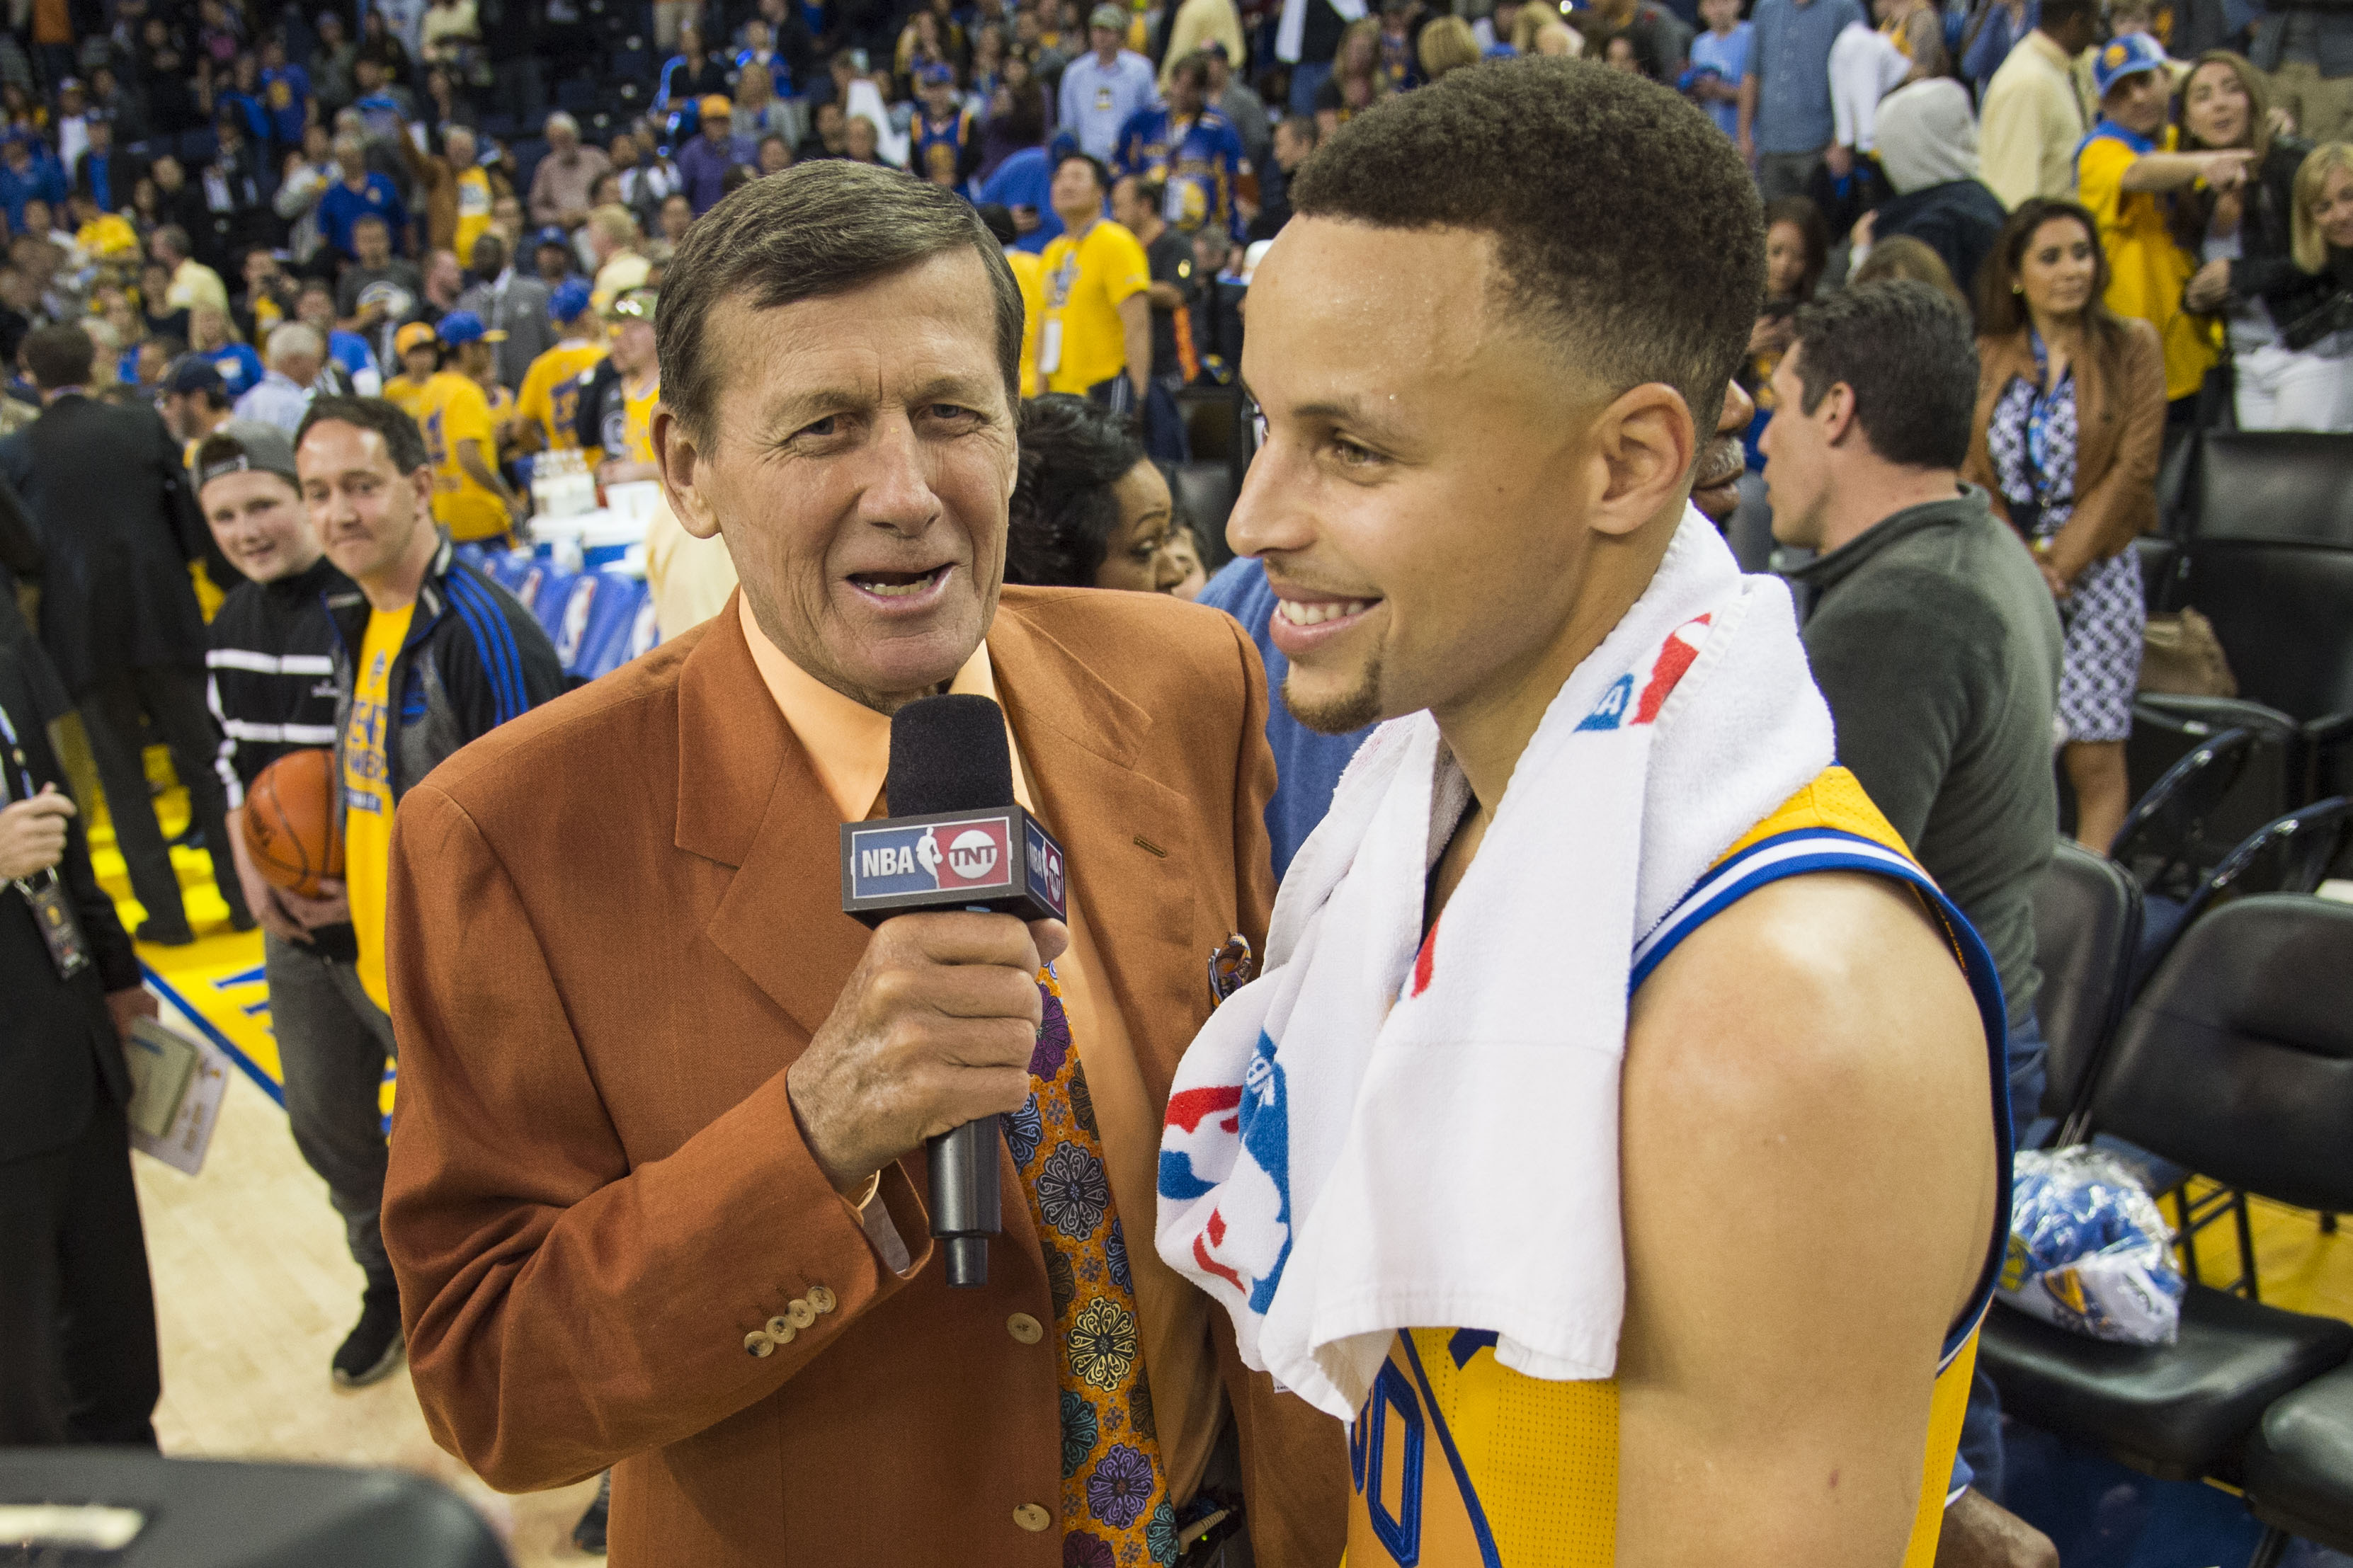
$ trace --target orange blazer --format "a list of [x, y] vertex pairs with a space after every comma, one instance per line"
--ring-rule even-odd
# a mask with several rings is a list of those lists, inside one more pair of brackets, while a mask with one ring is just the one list
[[[1058, 1344], [1020, 1342], [1010, 1319], [1054, 1320], [1043, 1257], [1008, 1154], [1004, 1223], [985, 1289], [952, 1290], [930, 1258], [922, 1151], [885, 1169], [880, 1194], [918, 1266], [894, 1276], [805, 1149], [784, 1074], [828, 1016], [870, 933], [840, 912], [837, 814], [759, 675], [731, 611], [622, 670], [504, 726], [448, 761], [403, 798], [394, 845], [388, 948], [401, 1075], [384, 1212], [418, 1394], [434, 1436], [501, 1489], [539, 1489], [615, 1470], [610, 1542], [614, 1565], [1058, 1564], [1060, 1493]], [[1206, 956], [1235, 930], [1261, 952], [1272, 884], [1261, 813], [1273, 784], [1263, 669], [1230, 619], [1166, 597], [1099, 591], [1006, 588], [987, 644], [1042, 818], [1060, 833], [1153, 1110], [1165, 1108], [1174, 1066], [1209, 1011]], [[1344, 1548], [1348, 1475], [1340, 1426], [1240, 1367], [1222, 1313], [1204, 1315], [1238, 1423], [1253, 1544], [1268, 1568], [1333, 1568]], [[766, 1358], [746, 1354], [746, 1334], [795, 1311], [807, 1325]]]
[[[2073, 511], [2053, 542], [2052, 565], [2069, 580], [2093, 563], [2115, 556], [2157, 523], [2156, 486], [2167, 411], [2164, 360], [2155, 330], [2146, 321], [2121, 319], [2122, 338], [2106, 353], [2088, 353], [2073, 363], [2077, 405], [2077, 452]], [[2013, 378], [2036, 378], [2030, 334], [2023, 329], [2004, 338], [1978, 338], [1981, 372], [1970, 445], [1960, 477], [1989, 490], [1995, 514], [2010, 521], [1990, 454], [1988, 435], [1992, 410]]]

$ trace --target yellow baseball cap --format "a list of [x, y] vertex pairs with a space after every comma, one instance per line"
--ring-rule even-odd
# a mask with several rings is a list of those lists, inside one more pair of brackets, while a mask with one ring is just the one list
[[720, 116], [732, 116], [733, 106], [732, 100], [725, 95], [712, 94], [702, 99], [699, 106], [701, 114], [706, 118]]
[[434, 346], [438, 341], [434, 326], [418, 321], [399, 328], [395, 338], [396, 354], [404, 357], [414, 349], [426, 346]]

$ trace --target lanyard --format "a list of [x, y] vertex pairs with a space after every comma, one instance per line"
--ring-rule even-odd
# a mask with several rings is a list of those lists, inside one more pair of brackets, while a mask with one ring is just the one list
[[29, 799], [37, 793], [29, 771], [29, 764], [22, 750], [17, 733], [4, 707], [0, 707], [0, 741], [5, 742], [14, 771], [9, 782], [11, 793], [23, 799]]

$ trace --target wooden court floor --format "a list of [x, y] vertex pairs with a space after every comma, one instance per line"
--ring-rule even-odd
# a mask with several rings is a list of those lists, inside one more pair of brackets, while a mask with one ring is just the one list
[[[357, 1317], [362, 1279], [321, 1183], [300, 1160], [281, 1110], [259, 1082], [278, 1071], [259, 983], [259, 937], [230, 932], [205, 858], [181, 849], [174, 855], [200, 942], [189, 950], [141, 949], [153, 976], [209, 1016], [215, 1031], [254, 1063], [251, 1073], [234, 1074], [205, 1170], [193, 1179], [141, 1155], [134, 1160], [156, 1299], [164, 1380], [156, 1426], [165, 1453], [177, 1456], [280, 1459], [400, 1468], [437, 1478], [466, 1496], [507, 1540], [517, 1568], [589, 1561], [570, 1547], [569, 1530], [594, 1493], [594, 1483], [513, 1498], [493, 1492], [429, 1437], [406, 1369], [367, 1390], [337, 1390], [329, 1376], [329, 1359]], [[2323, 1234], [2316, 1215], [2257, 1198], [2250, 1206], [2263, 1300], [2286, 1308], [2353, 1320], [2353, 1219], [2336, 1234]], [[2236, 1278], [2238, 1258], [2227, 1220], [2200, 1237], [2201, 1276], [2218, 1286]], [[94, 858], [130, 926], [139, 915], [103, 822], [93, 826]], [[174, 791], [160, 811], [167, 833], [185, 824], [185, 806]]]

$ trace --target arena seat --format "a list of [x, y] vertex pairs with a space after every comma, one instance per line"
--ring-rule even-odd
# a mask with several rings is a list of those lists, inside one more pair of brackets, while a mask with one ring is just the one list
[[493, 581], [511, 594], [519, 595], [521, 586], [535, 558], [529, 550], [518, 549], [485, 554], [480, 567]]
[[649, 591], [639, 582], [634, 596], [614, 595], [607, 602], [616, 606], [626, 605], [626, 611], [617, 607], [591, 625], [577, 674], [592, 680], [649, 652], [659, 640], [657, 608]]
[[2263, 826], [2236, 846], [2181, 900], [2150, 897], [2135, 980], [2147, 977], [2184, 930], [2203, 915], [2234, 900], [2264, 893], [2308, 894], [2316, 890], [2343, 847], [2353, 809], [2342, 796], [2299, 808]]
[[600, 570], [582, 573], [571, 584], [558, 628], [551, 633], [558, 657], [568, 673], [590, 679], [627, 660], [619, 658], [596, 668], [601, 656], [628, 646], [629, 631], [648, 596], [645, 582], [628, 572]]
[[2135, 700], [2132, 729], [2126, 742], [2127, 782], [2136, 802], [2147, 799], [2179, 761], [2221, 732], [2235, 729], [2247, 732], [2251, 742], [2231, 788], [2207, 805], [2205, 836], [2214, 853], [2208, 865], [2219, 862], [2220, 855], [2266, 822], [2302, 802], [2295, 786], [2301, 752], [2301, 729], [2294, 719], [2265, 704], [2243, 699], [2145, 693]]
[[2353, 1366], [2325, 1376], [2272, 1405], [2249, 1443], [2244, 1462], [2245, 1500], [2256, 1518], [2270, 1527], [2250, 1568], [2272, 1568], [2284, 1552], [2290, 1534], [2342, 1552], [2353, 1552]]
[[2200, 434], [2173, 532], [2189, 546], [2226, 542], [2353, 549], [2353, 435], [2282, 431], [2211, 431]]
[[[0, 1562], [46, 1564], [106, 1564], [112, 1568], [263, 1568], [269, 1564], [332, 1563], [345, 1568], [505, 1568], [511, 1560], [482, 1517], [449, 1489], [425, 1478], [392, 1470], [164, 1458], [151, 1451], [86, 1446], [0, 1450], [0, 1505], [66, 1505], [59, 1515], [24, 1519], [0, 1549]], [[118, 1548], [99, 1549], [79, 1531], [100, 1522], [84, 1510], [126, 1510], [137, 1531]]]
[[552, 639], [560, 622], [564, 604], [575, 573], [562, 569], [546, 558], [534, 558], [527, 567], [518, 586], [512, 590], [518, 600], [538, 619]]
[[[2202, 731], [2191, 745], [2136, 800], [2110, 847], [2110, 857], [2147, 896], [2183, 900], [2245, 835], [2223, 826], [2222, 813], [2232, 804], [2258, 742], [2255, 733], [2242, 726]], [[2141, 714], [2136, 710], [2136, 733], [2139, 733]]]
[[2198, 541], [2188, 549], [2182, 595], [2211, 619], [2245, 698], [2274, 708], [2297, 721], [2300, 743], [2295, 785], [2301, 801], [2347, 790], [2348, 741], [2353, 741], [2353, 549], [2332, 545]]
[[[2093, 1090], [2091, 1125], [2232, 1186], [2298, 1206], [2334, 1212], [2353, 1206], [2353, 1162], [2344, 1158], [2345, 1130], [2353, 1124], [2353, 909], [2309, 897], [2271, 894], [2232, 903], [2189, 927], [2130, 1012]], [[1986, 1321], [1979, 1363], [1999, 1386], [2008, 1413], [2161, 1479], [2237, 1479], [2246, 1439], [2273, 1402], [2343, 1364], [2353, 1351], [2353, 1322], [2294, 1313], [2192, 1282], [2182, 1303], [2179, 1336], [2171, 1346], [2119, 1345], [2070, 1333], [1997, 1301]]]
[[1177, 466], [1174, 470], [1172, 489], [1179, 515], [1204, 536], [1205, 548], [1214, 540], [1221, 542], [1236, 499], [1237, 490], [1231, 469], [1225, 461], [1196, 462]]
[[2059, 1143], [2078, 1142], [2087, 1095], [2123, 1013], [2142, 919], [2141, 889], [2116, 863], [2063, 839], [2033, 889], [2035, 959], [2042, 979], [2036, 1010], [2048, 1047], [2043, 1113], [2059, 1121]]

